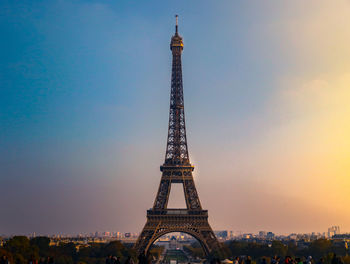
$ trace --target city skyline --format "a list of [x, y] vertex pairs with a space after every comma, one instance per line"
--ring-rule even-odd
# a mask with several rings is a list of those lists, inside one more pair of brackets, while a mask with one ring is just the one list
[[[350, 233], [345, 233], [341, 231], [339, 226], [331, 226], [326, 230], [322, 232], [315, 232], [301, 233], [279, 234], [272, 231], [274, 230], [260, 230], [257, 232], [243, 232], [240, 230], [213, 230], [216, 234], [220, 234], [226, 231], [228, 239], [243, 237], [247, 236], [260, 237], [266, 237], [269, 233], [274, 237], [284, 238], [298, 236], [316, 236], [317, 238], [322, 237], [330, 239], [335, 235], [341, 235], [350, 236]], [[120, 231], [103, 230], [105, 231], [97, 230], [89, 232], [81, 233], [38, 233], [34, 232], [30, 233], [14, 234], [1, 234], [0, 232], [0, 237], [7, 237], [5, 238], [21, 235], [29, 237], [45, 236], [52, 237], [99, 237], [101, 238], [106, 237], [115, 238], [117, 237], [122, 238], [126, 238], [130, 237], [136, 240], [140, 234], [140, 232], [135, 232], [135, 230], [118, 230]], [[184, 234], [183, 235], [195, 238], [192, 236], [183, 232], [177, 232], [173, 231], [165, 234], [159, 238], [167, 237], [171, 237], [174, 235]]]
[[[297, 1], [281, 3], [277, 1], [259, 2], [233, 1], [190, 3], [181, 0], [175, 4], [157, 1], [129, 3], [110, 3], [106, 1], [49, 1], [25, 1], [21, 3], [1, 2], [1, 32], [4, 37], [1, 66], [0, 192], [5, 199], [1, 199], [0, 233], [82, 233], [94, 230], [140, 230], [145, 221], [145, 213], [152, 205], [160, 177], [159, 167], [164, 160], [167, 129], [171, 66], [169, 43], [173, 30], [175, 14], [179, 14], [181, 33], [186, 47], [183, 54], [183, 71], [189, 152], [191, 163], [195, 165], [194, 178], [203, 206], [210, 211], [209, 220], [215, 230], [239, 230], [256, 233], [261, 230], [270, 230], [279, 234], [320, 232], [335, 224], [341, 226], [343, 232], [350, 232], [350, 213], [348, 209], [350, 181], [350, 126], [349, 117], [350, 51], [350, 1]], [[184, 199], [178, 195], [174, 199], [174, 207]]]

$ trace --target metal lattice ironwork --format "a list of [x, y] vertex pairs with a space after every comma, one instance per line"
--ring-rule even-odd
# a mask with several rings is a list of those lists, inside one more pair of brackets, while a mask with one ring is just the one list
[[177, 26], [176, 27], [176, 31], [174, 36], [172, 37], [170, 47], [173, 57], [172, 68], [171, 91], [170, 101], [169, 122], [167, 145], [166, 151], [165, 164], [170, 165], [189, 164], [189, 159], [186, 135], [185, 121], [184, 106], [183, 91], [182, 74], [181, 55], [183, 48], [183, 42], [181, 37], [178, 33]]
[[[176, 18], [176, 29], [175, 34], [171, 39], [170, 47], [173, 56], [170, 103], [169, 122], [168, 134], [165, 161], [161, 167], [162, 175], [157, 195], [154, 202], [153, 208], [147, 211], [147, 221], [134, 247], [138, 253], [147, 253], [151, 245], [160, 237], [165, 234], [172, 232], [183, 232], [191, 235], [199, 241], [203, 248], [205, 253], [209, 254], [212, 250], [221, 248], [208, 222], [208, 214], [207, 210], [203, 210], [200, 202], [193, 178], [192, 172], [195, 168], [190, 163], [189, 159], [186, 135], [183, 92], [181, 57], [183, 46], [183, 42], [181, 37], [178, 33], [177, 15]], [[172, 183], [181, 183], [183, 186], [186, 204], [187, 209], [168, 209], [167, 206]]]

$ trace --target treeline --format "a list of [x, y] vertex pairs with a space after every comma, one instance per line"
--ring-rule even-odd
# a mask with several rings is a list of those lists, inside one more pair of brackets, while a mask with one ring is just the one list
[[282, 257], [287, 256], [302, 258], [303, 257], [311, 256], [315, 259], [319, 259], [322, 257], [327, 257], [330, 253], [332, 256], [334, 252], [338, 256], [346, 256], [348, 251], [343, 243], [336, 243], [331, 240], [323, 239], [319, 239], [311, 242], [301, 247], [292, 242], [285, 244], [280, 241], [273, 241], [270, 245], [264, 244], [245, 242], [233, 241], [227, 244], [227, 246], [232, 254], [236, 256], [239, 255], [249, 255], [254, 258], [260, 258], [264, 256], [273, 256], [277, 255]]
[[[113, 241], [109, 243], [91, 243], [86, 247], [80, 247], [78, 251], [74, 243], [62, 243], [56, 246], [50, 246], [50, 239], [47, 237], [38, 237], [30, 239], [24, 236], [15, 236], [7, 241], [0, 249], [0, 257], [5, 256], [11, 264], [105, 264], [106, 256], [119, 256], [122, 264], [130, 255], [136, 264], [137, 262], [137, 255], [130, 245], [123, 244], [119, 241]], [[332, 259], [335, 253], [344, 264], [350, 264], [349, 248], [348, 250], [344, 243], [337, 243], [333, 241], [324, 239], [320, 239], [307, 244], [302, 247], [298, 246], [294, 243], [285, 244], [280, 241], [274, 241], [270, 244], [250, 242], [234, 241], [223, 243], [220, 251], [214, 252], [209, 257], [209, 259], [217, 258], [221, 259], [232, 258], [239, 256], [250, 256], [254, 263], [260, 264], [263, 258], [270, 264], [272, 256], [279, 256], [282, 260], [286, 256], [290, 256], [293, 258], [305, 258], [312, 255], [314, 264], [318, 263], [319, 259], [323, 258], [323, 264], [332, 264]], [[193, 243], [192, 245], [184, 246], [184, 250], [192, 256], [204, 259], [205, 255], [199, 243]], [[157, 259], [163, 251], [163, 247], [154, 246], [151, 250], [151, 258]]]
[[[331, 240], [323, 239], [312, 241], [312, 242], [301, 247], [292, 242], [285, 244], [280, 241], [274, 241], [269, 244], [263, 243], [236, 241], [230, 241], [226, 243], [222, 243], [222, 249], [218, 252], [214, 252], [212, 257], [216, 257], [222, 259], [228, 258], [231, 259], [238, 256], [250, 256], [255, 263], [260, 263], [264, 257], [268, 263], [270, 263], [272, 256], [279, 256], [283, 259], [285, 256], [289, 256], [293, 258], [298, 258], [302, 259], [312, 255], [313, 259], [313, 262], [317, 263], [319, 259], [323, 258], [324, 264], [330, 264], [335, 253], [339, 257], [343, 263], [350, 264], [350, 252], [344, 243], [338, 243]], [[184, 246], [185, 251], [194, 257], [205, 258], [204, 253], [199, 243], [196, 242], [189, 246]]]
[[78, 252], [75, 243], [63, 243], [57, 246], [49, 246], [50, 240], [48, 237], [38, 237], [29, 239], [25, 236], [15, 236], [7, 241], [0, 249], [0, 257], [6, 256], [10, 264], [26, 264], [30, 263], [34, 264], [38, 263], [43, 264], [78, 264], [105, 264], [106, 257], [110, 255], [115, 256], [119, 256], [123, 264], [127, 257], [131, 256], [135, 261], [137, 258], [136, 254], [131, 247], [127, 247], [119, 241], [115, 241], [108, 243], [90, 243], [88, 247], [79, 248]]

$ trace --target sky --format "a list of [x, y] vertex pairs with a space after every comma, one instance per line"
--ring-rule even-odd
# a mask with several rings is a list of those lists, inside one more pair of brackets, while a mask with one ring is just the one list
[[[332, 225], [339, 225], [342, 232], [350, 232], [350, 11], [350, 0], [305, 0], [282, 1], [276, 0], [196, 1], [81, 1], [56, 0], [48, 1], [4, 1], [0, 2], [0, 199], [0, 234], [73, 234], [100, 231], [140, 232], [146, 220], [146, 210], [152, 207], [161, 176], [159, 167], [164, 161], [168, 123], [171, 64], [170, 39], [174, 32], [174, 15], [179, 14], [179, 31], [184, 40], [183, 71], [187, 136], [190, 158], [195, 167], [194, 178], [203, 208], [209, 209], [209, 221], [214, 230], [229, 230], [245, 232], [272, 231], [278, 234], [324, 232]], [[178, 188], [171, 196], [172, 206], [180, 205], [182, 198]]]

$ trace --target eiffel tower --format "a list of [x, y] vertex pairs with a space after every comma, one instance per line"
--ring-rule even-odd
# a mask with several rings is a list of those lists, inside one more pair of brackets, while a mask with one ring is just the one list
[[[192, 174], [194, 166], [190, 164], [186, 136], [184, 106], [183, 91], [181, 56], [183, 45], [182, 37], [178, 33], [178, 17], [176, 14], [176, 21], [175, 34], [171, 39], [170, 48], [173, 54], [169, 120], [167, 144], [165, 159], [164, 163], [160, 168], [162, 175], [157, 195], [153, 205], [153, 208], [147, 211], [147, 221], [135, 245], [135, 249], [139, 254], [143, 253], [147, 253], [153, 243], [160, 237], [171, 232], [181, 232], [189, 234], [198, 240], [207, 256], [213, 251], [221, 247], [211, 228], [208, 221], [208, 210], [203, 210], [197, 193]], [[181, 183], [183, 187], [186, 204], [187, 209], [168, 209], [167, 206], [172, 183]]]

